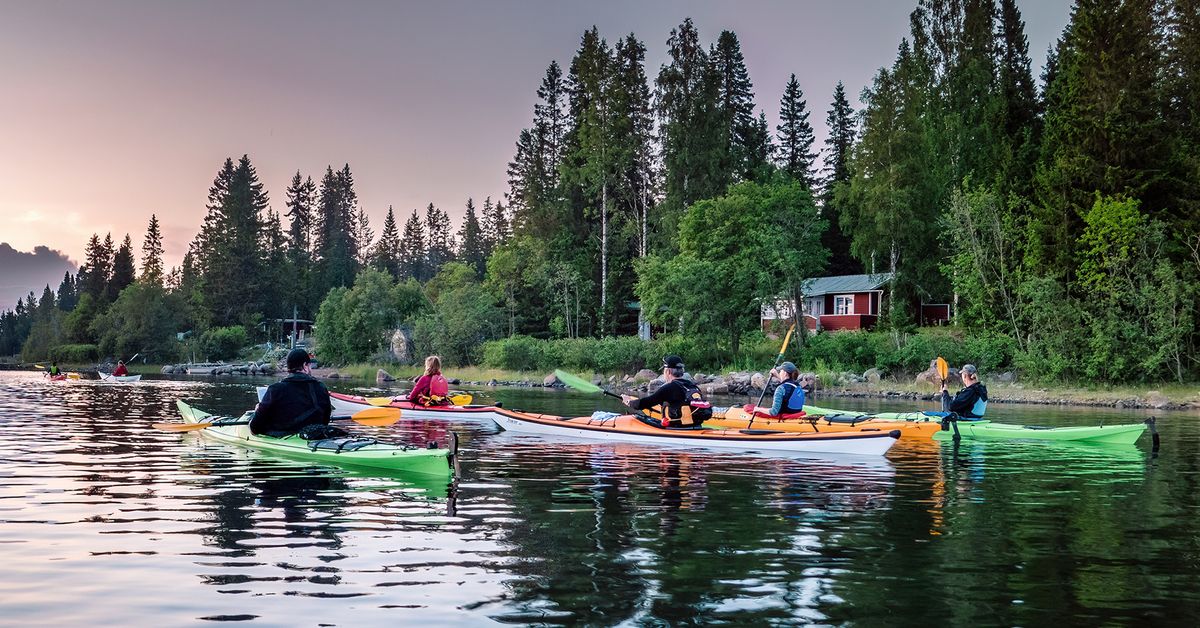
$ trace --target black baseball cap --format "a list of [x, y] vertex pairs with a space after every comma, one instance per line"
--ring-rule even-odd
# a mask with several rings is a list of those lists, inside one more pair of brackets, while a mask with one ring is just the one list
[[663, 358], [663, 368], [675, 368], [684, 369], [684, 364], [682, 358], [676, 355], [669, 355]]
[[293, 371], [301, 369], [309, 360], [309, 354], [305, 349], [299, 348], [295, 348], [288, 353], [286, 359], [286, 363], [288, 371]]

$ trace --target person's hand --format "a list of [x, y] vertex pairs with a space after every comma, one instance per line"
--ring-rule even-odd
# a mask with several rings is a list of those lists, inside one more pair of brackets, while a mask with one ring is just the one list
[[637, 399], [635, 396], [624, 394], [620, 396], [622, 401], [626, 406], [631, 406]]

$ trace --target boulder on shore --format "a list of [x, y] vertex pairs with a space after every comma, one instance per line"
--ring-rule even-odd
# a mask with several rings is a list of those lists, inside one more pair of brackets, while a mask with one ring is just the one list
[[173, 365], [165, 365], [161, 368], [160, 373], [168, 375], [174, 373], [176, 367]]
[[877, 368], [870, 368], [864, 372], [862, 376], [865, 381], [871, 384], [879, 384], [882, 377], [882, 372]]
[[722, 381], [715, 381], [713, 382], [704, 384], [700, 386], [701, 390], [707, 395], [721, 395], [729, 393], [729, 385]]
[[1173, 404], [1169, 398], [1160, 391], [1150, 391], [1146, 393], [1144, 403], [1148, 406], [1155, 409], [1164, 409], [1172, 406]]
[[751, 387], [761, 390], [765, 388], [766, 384], [766, 378], [763, 374], [755, 372], [750, 378], [750, 383]]
[[389, 373], [383, 369], [378, 369], [376, 375], [376, 382], [391, 382], [396, 381], [396, 378]]
[[562, 386], [563, 384], [555, 374], [552, 373], [547, 375], [544, 379], [542, 383], [543, 387], [549, 387]]
[[651, 381], [657, 377], [657, 373], [649, 369], [642, 369], [633, 375], [632, 381], [639, 383], [642, 383]]

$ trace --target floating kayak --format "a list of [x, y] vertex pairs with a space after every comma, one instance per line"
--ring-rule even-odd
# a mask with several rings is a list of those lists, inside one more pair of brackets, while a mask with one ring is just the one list
[[[959, 420], [957, 429], [963, 438], [980, 439], [1017, 439], [1084, 442], [1088, 443], [1129, 445], [1134, 444], [1148, 427], [1146, 423], [1124, 424], [1101, 426], [1061, 427], [1056, 428], [984, 422], [966, 422]], [[940, 441], [953, 439], [953, 431], [938, 431], [933, 433], [933, 438]]]
[[[1033, 426], [999, 423], [983, 420], [958, 419], [957, 423], [961, 437], [975, 439], [1010, 439], [1072, 441], [1111, 444], [1134, 444], [1148, 427], [1146, 423], [1121, 424], [1104, 426], [1054, 427]], [[860, 421], [902, 421], [933, 426], [929, 432], [935, 440], [953, 440], [953, 430], [941, 431], [940, 426], [941, 418], [921, 412], [899, 412], [862, 414], [810, 406], [804, 406], [805, 412], [833, 417], [852, 417]]]
[[67, 374], [60, 374], [58, 375], [51, 375], [47, 378], [51, 381], [63, 381], [67, 379]]
[[247, 424], [219, 426], [222, 421], [248, 421], [250, 412], [239, 419], [216, 417], [178, 401], [177, 405], [180, 413], [186, 423], [213, 423], [217, 426], [198, 431], [202, 436], [214, 440], [260, 450], [301, 460], [335, 464], [341, 466], [374, 468], [442, 476], [451, 476], [450, 448], [429, 449], [381, 443], [373, 439], [356, 437], [308, 441], [296, 435], [280, 438], [252, 435]]
[[100, 378], [104, 381], [124, 383], [130, 383], [139, 382], [142, 376], [139, 374], [135, 375], [117, 376], [105, 373], [99, 373]]
[[[476, 405], [456, 406], [423, 406], [404, 400], [394, 400], [388, 405], [401, 409], [405, 419], [456, 419], [493, 420], [497, 418], [495, 406]], [[347, 417], [365, 409], [373, 407], [365, 397], [331, 392], [330, 397], [333, 408], [333, 417]], [[266, 387], [258, 387], [258, 396], [260, 400], [266, 391]]]
[[851, 432], [871, 432], [899, 430], [901, 437], [915, 437], [928, 438], [940, 429], [940, 418], [924, 416], [906, 420], [885, 419], [831, 414], [827, 415], [811, 414], [798, 418], [755, 417], [752, 423], [750, 415], [741, 408], [731, 407], [719, 416], [716, 408], [713, 418], [704, 422], [705, 426], [729, 429], [748, 429], [777, 430], [792, 433], [828, 433]]
[[506, 430], [555, 436], [592, 439], [610, 442], [633, 442], [681, 447], [726, 448], [754, 451], [836, 454], [883, 455], [899, 437], [899, 431], [885, 431], [842, 433], [789, 433], [773, 430], [750, 430], [694, 428], [667, 429], [651, 425], [631, 415], [623, 415], [602, 419], [587, 417], [572, 418], [512, 411], [500, 408], [496, 412], [496, 423]]

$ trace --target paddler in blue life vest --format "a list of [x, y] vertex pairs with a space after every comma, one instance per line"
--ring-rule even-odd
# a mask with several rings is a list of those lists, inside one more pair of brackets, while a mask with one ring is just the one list
[[282, 437], [299, 433], [308, 425], [328, 425], [332, 412], [332, 406], [328, 391], [324, 384], [311, 375], [308, 351], [299, 348], [290, 350], [285, 360], [289, 376], [268, 387], [249, 424], [252, 434]]
[[761, 416], [778, 417], [782, 415], [790, 415], [803, 414], [803, 409], [806, 399], [805, 390], [798, 382], [799, 372], [796, 366], [790, 362], [784, 362], [771, 371], [771, 375], [779, 380], [780, 384], [776, 387], [771, 408], [755, 407], [746, 411]]
[[621, 399], [630, 408], [639, 411], [648, 411], [649, 417], [662, 427], [697, 427], [712, 416], [711, 405], [704, 398], [696, 384], [685, 377], [685, 368], [681, 356], [669, 355], [663, 359], [662, 372], [665, 383], [654, 392], [646, 397], [638, 398], [631, 395], [622, 395]]
[[941, 382], [941, 395], [942, 411], [956, 413], [961, 419], [982, 419], [987, 408], [988, 394], [986, 387], [979, 380], [976, 365], [964, 364], [959, 372], [964, 388], [960, 389], [952, 399], [949, 394], [946, 381]]

